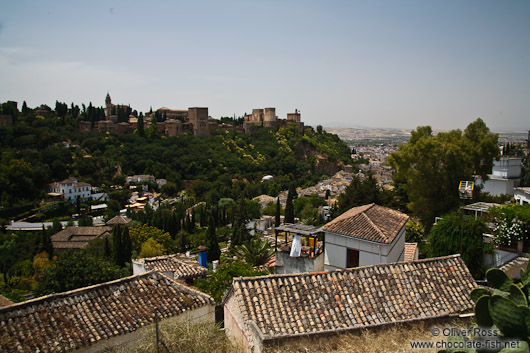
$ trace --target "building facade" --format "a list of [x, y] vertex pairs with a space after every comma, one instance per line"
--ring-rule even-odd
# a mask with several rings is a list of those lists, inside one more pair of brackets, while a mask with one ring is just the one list
[[350, 268], [402, 261], [404, 260], [406, 225], [409, 217], [401, 212], [374, 204], [371, 204], [352, 208], [322, 227], [325, 234], [325, 269], [329, 270]]
[[79, 197], [80, 200], [86, 200], [90, 198], [92, 188], [90, 184], [82, 182], [78, 182], [76, 178], [70, 178], [59, 182], [55, 182], [49, 185], [49, 192], [53, 193], [62, 194], [64, 199], [75, 203]]
[[483, 184], [482, 192], [487, 192], [493, 196], [499, 196], [503, 194], [514, 195], [514, 189], [520, 185], [521, 177], [522, 158], [516, 157], [501, 157], [498, 161], [494, 161], [492, 173], [487, 175], [489, 179], [485, 181], [477, 180], [479, 183]]

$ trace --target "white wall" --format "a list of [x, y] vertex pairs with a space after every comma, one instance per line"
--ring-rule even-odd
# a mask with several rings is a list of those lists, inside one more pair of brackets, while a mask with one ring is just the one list
[[487, 192], [493, 196], [498, 196], [502, 194], [514, 195], [514, 188], [518, 186], [520, 179], [501, 179], [493, 177], [490, 177], [484, 184], [482, 192]]
[[346, 267], [347, 248], [359, 250], [359, 266], [365, 266], [402, 261], [404, 258], [405, 234], [405, 225], [392, 243], [388, 244], [377, 243], [334, 233], [326, 232], [325, 237], [325, 270], [342, 269]]

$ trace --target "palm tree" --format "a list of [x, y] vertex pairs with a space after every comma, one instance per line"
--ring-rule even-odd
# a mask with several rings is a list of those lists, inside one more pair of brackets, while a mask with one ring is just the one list
[[240, 259], [245, 261], [253, 266], [261, 266], [266, 264], [272, 257], [275, 253], [274, 247], [272, 245], [269, 241], [259, 238], [255, 238], [241, 245], [235, 246], [232, 251], [234, 255]]

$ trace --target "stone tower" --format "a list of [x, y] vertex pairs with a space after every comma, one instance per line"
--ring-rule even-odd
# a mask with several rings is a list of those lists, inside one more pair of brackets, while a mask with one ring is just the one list
[[201, 136], [208, 136], [210, 133], [208, 119], [208, 108], [200, 108], [197, 107], [193, 108], [188, 108], [188, 116], [189, 122], [193, 125], [193, 129], [194, 135]]
[[275, 128], [277, 125], [277, 117], [275, 112], [275, 108], [265, 108], [265, 112], [263, 120], [263, 126], [267, 128]]
[[110, 120], [111, 118], [112, 106], [111, 99], [109, 94], [108, 92], [105, 101], [105, 114], [106, 120]]

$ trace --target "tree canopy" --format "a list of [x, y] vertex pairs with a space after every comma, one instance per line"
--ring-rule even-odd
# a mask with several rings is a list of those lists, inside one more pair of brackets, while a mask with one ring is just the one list
[[430, 250], [430, 255], [433, 257], [455, 254], [459, 253], [472, 274], [476, 278], [483, 278], [484, 273], [483, 262], [483, 254], [486, 252], [487, 248], [483, 240], [483, 234], [487, 232], [488, 228], [482, 219], [475, 219], [468, 217], [464, 217], [462, 213], [451, 213], [443, 216], [431, 230], [429, 234]]
[[430, 126], [422, 126], [411, 132], [410, 142], [400, 146], [398, 151], [391, 154], [389, 158], [389, 163], [394, 170], [393, 178], [396, 188], [404, 191], [408, 200], [407, 206], [415, 215], [419, 217], [428, 232], [436, 216], [444, 214], [458, 206], [459, 202], [458, 187], [460, 180], [474, 180], [475, 175], [481, 176], [482, 180], [487, 180], [487, 173], [491, 172], [493, 160], [499, 157], [500, 153], [497, 145], [498, 135], [491, 133], [481, 118], [467, 126], [463, 134], [460, 130], [452, 130], [448, 132], [441, 132], [435, 135]]

